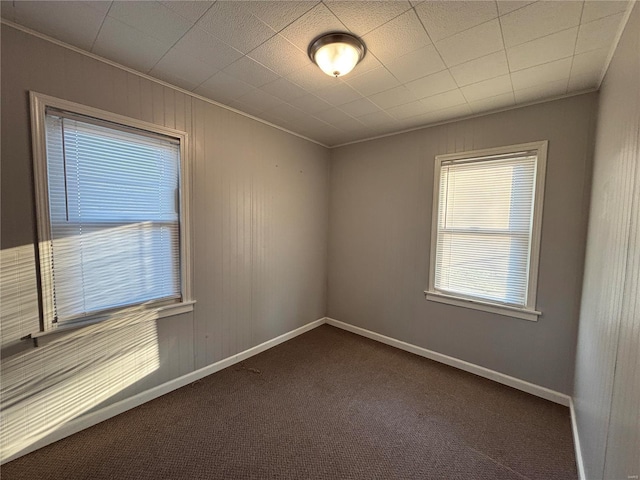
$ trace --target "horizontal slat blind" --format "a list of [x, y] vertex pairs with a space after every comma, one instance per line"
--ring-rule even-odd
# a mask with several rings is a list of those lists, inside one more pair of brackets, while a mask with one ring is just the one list
[[435, 288], [439, 291], [513, 306], [526, 306], [529, 274], [537, 155], [525, 153], [514, 156], [489, 159], [480, 159], [445, 162], [441, 164], [435, 275]]
[[153, 301], [180, 297], [179, 173], [180, 155], [179, 145], [172, 139], [146, 135], [107, 126], [65, 117], [52, 110], [46, 117], [47, 159], [51, 233], [51, 245], [55, 315], [58, 322], [72, 321], [105, 310]]

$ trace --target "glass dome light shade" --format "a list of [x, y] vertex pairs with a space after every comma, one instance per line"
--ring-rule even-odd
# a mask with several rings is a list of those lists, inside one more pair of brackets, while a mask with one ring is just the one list
[[365, 52], [364, 44], [357, 38], [349, 34], [341, 33], [331, 33], [322, 36], [313, 41], [309, 47], [309, 56], [320, 68], [324, 72], [328, 75], [337, 77], [342, 76], [350, 72], [364, 56]]

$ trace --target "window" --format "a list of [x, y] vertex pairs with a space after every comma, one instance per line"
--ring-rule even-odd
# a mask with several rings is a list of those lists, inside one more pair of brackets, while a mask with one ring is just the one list
[[535, 310], [538, 261], [547, 145], [546, 141], [508, 147], [435, 157], [434, 202], [429, 288], [426, 293], [427, 299], [535, 321], [540, 313]]
[[186, 134], [45, 96], [32, 93], [32, 113], [40, 259], [44, 330], [103, 320], [133, 308], [148, 310], [157, 309], [165, 314], [180, 313], [175, 307], [191, 306], [189, 295], [188, 229], [185, 187], [185, 153]]

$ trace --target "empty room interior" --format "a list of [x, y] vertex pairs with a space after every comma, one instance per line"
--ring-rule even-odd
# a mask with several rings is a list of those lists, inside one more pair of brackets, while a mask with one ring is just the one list
[[514, 1], [15, 1], [1, 1], [1, 206], [0, 255], [1, 400], [0, 473], [3, 479], [373, 479], [637, 480], [640, 475], [640, 6], [634, 1]]

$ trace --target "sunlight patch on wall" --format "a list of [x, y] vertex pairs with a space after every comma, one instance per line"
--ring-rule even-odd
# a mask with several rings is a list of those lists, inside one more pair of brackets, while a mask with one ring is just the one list
[[32, 349], [4, 360], [2, 364], [2, 385], [1, 389], [2, 433], [0, 439], [0, 458], [5, 459], [21, 451], [135, 383], [159, 368], [159, 355], [156, 322], [152, 320], [117, 329], [80, 337], [71, 335], [44, 347]]
[[1, 342], [2, 346], [17, 342], [22, 337], [39, 330], [40, 326], [39, 319], [38, 294], [37, 286], [36, 259], [33, 244], [6, 249], [0, 251], [0, 320]]

